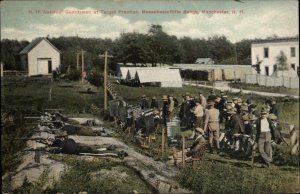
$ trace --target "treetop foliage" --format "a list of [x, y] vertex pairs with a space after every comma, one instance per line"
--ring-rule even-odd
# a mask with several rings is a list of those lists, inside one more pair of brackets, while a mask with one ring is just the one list
[[[62, 36], [57, 38], [47, 36], [47, 39], [62, 52], [62, 63], [66, 69], [69, 65], [76, 68], [77, 62], [77, 53], [81, 53], [82, 50], [86, 51], [84, 55], [85, 65], [88, 70], [94, 69], [103, 70], [104, 59], [100, 59], [99, 54], [103, 54], [106, 50], [115, 57], [109, 59], [111, 64], [124, 63], [150, 63], [154, 66], [159, 64], [188, 63], [195, 63], [197, 58], [212, 58], [216, 64], [242, 64], [247, 65], [251, 64], [251, 40], [243, 40], [234, 44], [229, 41], [225, 36], [212, 36], [207, 39], [201, 38], [193, 39], [189, 37], [178, 38], [170, 35], [163, 31], [163, 26], [152, 24], [149, 29], [147, 34], [142, 34], [137, 32], [121, 33], [120, 37], [114, 40], [110, 39], [92, 38], [82, 38], [77, 36], [69, 37]], [[21, 65], [19, 52], [30, 43], [27, 41], [22, 41], [3, 39], [1, 42], [1, 60], [5, 65], [4, 70], [20, 70]], [[110, 65], [110, 69], [115, 69], [115, 65]], [[81, 54], [79, 56], [79, 66], [81, 63]]]

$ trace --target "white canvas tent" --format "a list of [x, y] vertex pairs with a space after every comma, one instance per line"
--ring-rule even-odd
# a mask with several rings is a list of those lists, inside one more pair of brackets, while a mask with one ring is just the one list
[[146, 83], [160, 83], [160, 86], [163, 87], [182, 87], [182, 80], [180, 74], [179, 69], [175, 69], [159, 68], [151, 69], [145, 68], [143, 69], [138, 69], [136, 70], [135, 79], [141, 83], [141, 84]]

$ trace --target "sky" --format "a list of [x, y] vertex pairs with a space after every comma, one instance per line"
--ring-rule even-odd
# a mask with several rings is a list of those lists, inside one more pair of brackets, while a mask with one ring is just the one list
[[37, 37], [45, 37], [74, 36], [117, 39], [122, 32], [130, 32], [147, 33], [151, 24], [157, 24], [162, 25], [164, 31], [170, 35], [174, 35], [178, 37], [205, 38], [205, 39], [214, 35], [225, 35], [232, 43], [237, 42], [243, 39], [264, 38], [272, 36], [275, 34], [280, 37], [295, 36], [299, 34], [299, 13], [297, 0], [242, 0], [242, 3], [232, 0], [133, 0], [90, 0], [82, 1], [66, 0], [36, 1], [1, 1], [1, 39], [31, 40]]

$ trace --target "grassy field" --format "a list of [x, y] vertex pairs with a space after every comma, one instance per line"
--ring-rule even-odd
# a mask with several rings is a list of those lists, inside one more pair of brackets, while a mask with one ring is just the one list
[[[85, 83], [75, 82], [61, 82], [45, 83], [29, 81], [1, 81], [1, 128], [2, 174], [8, 171], [13, 170], [18, 163], [14, 153], [22, 148], [22, 144], [10, 140], [13, 138], [25, 135], [30, 126], [25, 125], [24, 116], [39, 116], [38, 111], [42, 111], [46, 108], [64, 108], [63, 113], [72, 116], [100, 116], [100, 113], [96, 115], [91, 107], [95, 106], [103, 110], [103, 92], [102, 88], [97, 88]], [[278, 153], [274, 158], [274, 164], [271, 169], [251, 168], [244, 166], [234, 165], [232, 155], [226, 155], [228, 162], [219, 162], [220, 157], [212, 155], [207, 155], [207, 160], [195, 170], [190, 169], [190, 166], [180, 169], [177, 178], [181, 185], [198, 193], [286, 193], [299, 191], [299, 165], [298, 156], [289, 156], [287, 147], [283, 144], [278, 147]], [[57, 160], [66, 162], [72, 166], [74, 164], [79, 165], [79, 168], [75, 168], [64, 175], [64, 180], [56, 184], [55, 188], [48, 191], [63, 192], [77, 192], [83, 189], [87, 190], [91, 192], [96, 192], [99, 188], [97, 184], [104, 188], [107, 193], [111, 192], [115, 185], [108, 182], [102, 182], [98, 180], [93, 180], [92, 184], [88, 181], [86, 174], [96, 169], [120, 166], [116, 163], [108, 163], [101, 161], [96, 161], [95, 164], [84, 161], [77, 161], [73, 158], [68, 159], [64, 157], [60, 158], [58, 156]], [[193, 87], [173, 88], [137, 88], [113, 84], [118, 92], [128, 102], [132, 104], [138, 104], [143, 93], [149, 97], [156, 96], [161, 104], [161, 99], [162, 95], [173, 94], [180, 102], [182, 94], [189, 92], [194, 96], [197, 96], [200, 90], [207, 96], [210, 90]], [[299, 100], [294, 100], [286, 101], [279, 99], [280, 116], [279, 117], [280, 121], [299, 125]], [[119, 192], [132, 192], [132, 184], [140, 185], [138, 191], [142, 193], [153, 191], [129, 169], [125, 167], [121, 167], [123, 171], [133, 177], [132, 182], [120, 182]], [[254, 95], [238, 95], [244, 100], [250, 98], [258, 104], [258, 110], [267, 98]], [[38, 184], [34, 185], [28, 185], [27, 191], [39, 191]], [[77, 186], [75, 190], [71, 188], [68, 181], [73, 182], [81, 182]], [[52, 89], [51, 102], [49, 99], [49, 93], [51, 87]], [[124, 138], [126, 140], [134, 146], [133, 142], [128, 138]], [[185, 135], [190, 135], [191, 131], [185, 131]], [[242, 159], [238, 159], [235, 163], [239, 164]], [[91, 88], [91, 93], [86, 92], [88, 88]], [[234, 95], [228, 94], [230, 100]], [[141, 154], [146, 150], [140, 149]], [[157, 158], [163, 160], [165, 158]]]

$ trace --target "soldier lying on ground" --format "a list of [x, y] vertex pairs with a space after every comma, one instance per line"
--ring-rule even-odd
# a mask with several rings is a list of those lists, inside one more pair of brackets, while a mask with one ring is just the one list
[[115, 151], [116, 147], [112, 145], [111, 145], [104, 149], [95, 149], [89, 146], [83, 145], [76, 143], [73, 139], [69, 138], [66, 132], [62, 132], [60, 135], [56, 136], [56, 139], [48, 139], [48, 145], [52, 147], [47, 150], [51, 153], [58, 154], [62, 153], [63, 154], [87, 155], [96, 156], [104, 156], [117, 157], [123, 159], [125, 155], [127, 157], [127, 153], [123, 151]]

